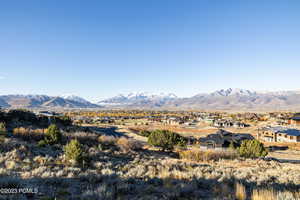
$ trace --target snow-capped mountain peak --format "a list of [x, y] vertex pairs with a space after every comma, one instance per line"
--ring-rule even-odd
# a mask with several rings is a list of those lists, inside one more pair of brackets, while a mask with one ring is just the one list
[[244, 89], [236, 88], [230, 88], [228, 89], [223, 89], [216, 91], [211, 94], [214, 96], [230, 96], [234, 95], [243, 96], [249, 96], [254, 95], [257, 93], [254, 91]]
[[74, 101], [82, 103], [89, 103], [88, 101], [81, 97], [77, 96], [73, 94], [65, 94], [60, 96], [58, 97], [60, 97], [67, 100]]
[[122, 95], [120, 96], [124, 96], [128, 98], [128, 99], [133, 98], [144, 98], [142, 97], [147, 98], [176, 98], [178, 97], [174, 94], [170, 93], [160, 93], [158, 94], [146, 92], [134, 92], [132, 93], [131, 93], [127, 95]]
[[126, 95], [120, 94], [114, 97], [98, 102], [98, 104], [115, 104], [113, 105], [120, 104], [131, 104], [142, 101], [163, 101], [177, 98], [178, 97], [174, 94], [170, 93], [160, 93], [158, 94], [146, 92], [133, 92]]

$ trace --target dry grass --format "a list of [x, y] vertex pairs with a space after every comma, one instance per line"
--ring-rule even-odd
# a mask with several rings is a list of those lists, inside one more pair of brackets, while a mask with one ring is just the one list
[[19, 137], [25, 140], [33, 140], [38, 141], [44, 138], [43, 137], [43, 136], [46, 131], [46, 129], [33, 129], [21, 127], [17, 128], [14, 128], [13, 131], [13, 135], [17, 137]]
[[288, 200], [299, 200], [300, 198], [300, 191], [296, 192], [291, 192], [286, 190], [284, 191], [275, 191], [274, 189], [270, 188], [268, 189], [257, 189], [253, 190], [252, 195], [252, 200]]
[[237, 152], [229, 151], [215, 151], [213, 150], [203, 151], [195, 149], [191, 149], [193, 150], [180, 151], [179, 154], [180, 158], [183, 159], [199, 162], [204, 161], [217, 161], [221, 159], [234, 159], [238, 157], [239, 156], [235, 153]]
[[277, 193], [272, 189], [264, 189], [258, 190], [260, 189], [255, 189], [254, 191], [253, 189], [252, 196], [252, 200], [276, 200], [277, 198]]
[[240, 183], [236, 183], [236, 187], [235, 185], [236, 190], [235, 195], [237, 200], [245, 200], [247, 198], [246, 189], [244, 185]]

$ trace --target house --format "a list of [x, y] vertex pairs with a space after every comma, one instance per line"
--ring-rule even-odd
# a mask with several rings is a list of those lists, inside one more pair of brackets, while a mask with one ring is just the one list
[[58, 116], [62, 116], [64, 115], [59, 113], [48, 111], [39, 111], [34, 113], [36, 114], [36, 115], [48, 117]]
[[228, 148], [230, 145], [232, 143], [236, 145], [240, 145], [243, 140], [251, 139], [254, 139], [254, 137], [249, 134], [235, 134], [221, 129], [216, 132], [216, 133], [208, 135], [207, 137], [201, 138], [199, 139], [200, 143], [200, 148], [203, 149], [219, 149]]
[[281, 126], [276, 126], [278, 127], [265, 127], [258, 131], [258, 139], [260, 139], [269, 142], [300, 142], [300, 130]]
[[215, 120], [213, 126], [219, 128], [227, 128], [231, 127], [238, 128], [242, 128], [249, 127], [249, 125], [238, 121], [224, 120]]
[[167, 125], [179, 125], [183, 123], [185, 123], [179, 118], [173, 117], [169, 117], [171, 118], [168, 118], [164, 120], [163, 121], [164, 124]]
[[291, 125], [293, 125], [300, 126], [300, 113], [296, 113], [293, 117], [289, 119], [288, 123]]
[[225, 128], [233, 126], [233, 123], [231, 121], [223, 120], [218, 120], [214, 121], [214, 122], [213, 126], [216, 127], [221, 128]]

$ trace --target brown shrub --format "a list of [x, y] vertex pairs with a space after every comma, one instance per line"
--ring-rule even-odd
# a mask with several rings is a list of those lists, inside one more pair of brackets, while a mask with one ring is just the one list
[[180, 158], [198, 162], [205, 161], [216, 161], [222, 159], [234, 159], [238, 157], [237, 153], [233, 151], [215, 151], [211, 150], [207, 151], [203, 151], [195, 149], [191, 149], [193, 150], [180, 151], [179, 154]]
[[44, 134], [46, 130], [44, 129], [33, 129], [21, 127], [17, 128], [14, 128], [13, 130], [13, 134], [14, 136], [22, 138], [24, 140], [33, 140], [38, 141], [43, 139]]
[[135, 140], [128, 139], [124, 137], [122, 137], [118, 139], [116, 143], [119, 148], [124, 152], [134, 151], [136, 150], [140, 150], [142, 148], [142, 144], [139, 142]]
[[108, 145], [114, 145], [116, 141], [116, 138], [112, 136], [109, 136], [103, 135], [99, 137], [98, 140], [101, 144]]

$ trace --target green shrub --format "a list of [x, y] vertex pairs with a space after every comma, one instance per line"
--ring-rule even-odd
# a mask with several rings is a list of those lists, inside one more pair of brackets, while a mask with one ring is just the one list
[[77, 163], [81, 162], [83, 159], [83, 152], [82, 147], [80, 143], [77, 139], [73, 139], [64, 147], [65, 155], [67, 160], [75, 161]]
[[43, 147], [47, 145], [47, 142], [44, 140], [40, 140], [38, 143], [38, 147]]
[[164, 130], [156, 130], [151, 133], [148, 138], [148, 143], [156, 147], [162, 148], [163, 152], [165, 150], [173, 150], [174, 148], [174, 146], [182, 146], [180, 147], [186, 146], [186, 142], [185, 138], [184, 138], [178, 134], [170, 131]]
[[241, 157], [250, 158], [252, 158], [265, 157], [268, 153], [266, 149], [262, 143], [256, 140], [244, 140], [241, 145], [239, 149], [238, 147], [238, 152]]
[[139, 132], [139, 135], [146, 137], [149, 137], [151, 133], [152, 132], [145, 130], [143, 130]]
[[3, 122], [1, 122], [0, 125], [0, 134], [6, 134], [7, 130], [6, 129], [6, 124]]
[[54, 125], [50, 125], [47, 130], [45, 136], [45, 142], [48, 144], [56, 144], [60, 142], [61, 140], [62, 135], [58, 127], [57, 126], [53, 124]]

